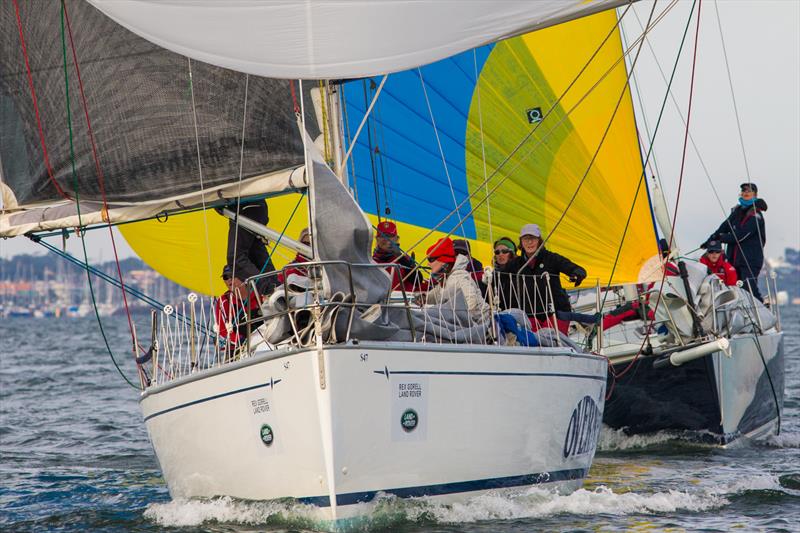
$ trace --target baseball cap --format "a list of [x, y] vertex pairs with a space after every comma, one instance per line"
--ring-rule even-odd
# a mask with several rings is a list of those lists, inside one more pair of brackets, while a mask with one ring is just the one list
[[536, 224], [526, 224], [521, 228], [520, 233], [520, 238], [526, 235], [537, 237], [541, 238], [541, 232], [540, 227]]
[[378, 237], [396, 237], [398, 234], [397, 228], [395, 223], [390, 221], [382, 221], [377, 225]]

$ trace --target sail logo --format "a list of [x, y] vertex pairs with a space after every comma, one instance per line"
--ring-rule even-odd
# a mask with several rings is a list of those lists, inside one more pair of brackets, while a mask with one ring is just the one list
[[531, 108], [526, 110], [526, 116], [529, 124], [535, 124], [543, 121], [543, 117], [543, 113], [542, 115], [541, 107]]
[[601, 423], [601, 414], [599, 409], [593, 398], [587, 395], [579, 401], [572, 413], [568, 426], [565, 438], [563, 452], [564, 458], [575, 457], [592, 452], [596, 446]]

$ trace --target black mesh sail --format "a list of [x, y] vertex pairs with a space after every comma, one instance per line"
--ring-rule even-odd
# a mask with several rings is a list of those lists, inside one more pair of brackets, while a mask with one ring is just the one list
[[[303, 163], [303, 143], [297, 127], [289, 81], [250, 76], [245, 113], [245, 75], [199, 62], [189, 60], [134, 35], [84, 1], [68, 1], [67, 10], [108, 202], [115, 205], [178, 197], [201, 189], [200, 166], [204, 189], [238, 181], [244, 121], [244, 151], [241, 160], [243, 178], [298, 166]], [[0, 2], [0, 160], [3, 182], [11, 189], [20, 207], [50, 203], [65, 198], [51, 180], [45, 160], [45, 148], [55, 182], [71, 199], [78, 193], [81, 200], [101, 200], [101, 192], [68, 32], [65, 27], [66, 47], [62, 46], [62, 4], [54, 0], [19, 1], [23, 46], [14, 2]], [[30, 68], [44, 142], [43, 149], [26, 67], [26, 56]], [[73, 138], [77, 187], [73, 177], [70, 150], [70, 124]], [[313, 135], [317, 123], [310, 119], [307, 124]]]

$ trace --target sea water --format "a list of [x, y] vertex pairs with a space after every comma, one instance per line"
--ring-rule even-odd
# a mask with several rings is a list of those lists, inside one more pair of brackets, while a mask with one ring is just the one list
[[[307, 507], [293, 503], [251, 502], [222, 498], [205, 501], [171, 501], [146, 434], [134, 389], [125, 384], [111, 362], [94, 319], [25, 319], [0, 321], [0, 531], [305, 531], [314, 528]], [[503, 495], [484, 494], [458, 505], [440, 505], [424, 499], [409, 501], [386, 497], [380, 500], [374, 517], [362, 529], [366, 531], [437, 532], [521, 532], [545, 530], [595, 531], [664, 529], [718, 531], [800, 531], [800, 307], [784, 307], [783, 311], [786, 357], [786, 396], [781, 434], [766, 441], [725, 450], [686, 442], [681, 435], [668, 433], [632, 437], [604, 428], [595, 462], [583, 488], [567, 496], [536, 488]], [[104, 319], [110, 344], [126, 375], [134, 377], [126, 319], [116, 317]], [[141, 323], [138, 331], [148, 331], [147, 323]]]

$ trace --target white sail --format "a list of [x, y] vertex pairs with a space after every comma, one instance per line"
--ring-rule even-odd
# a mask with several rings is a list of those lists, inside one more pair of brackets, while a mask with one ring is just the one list
[[198, 60], [250, 74], [279, 78], [333, 79], [359, 77], [403, 70], [436, 61], [481, 45], [564, 22], [625, 4], [629, 0], [382, 0], [189, 0], [173, 1], [133, 0], [89, 0], [93, 5], [130, 30], [160, 46]]

